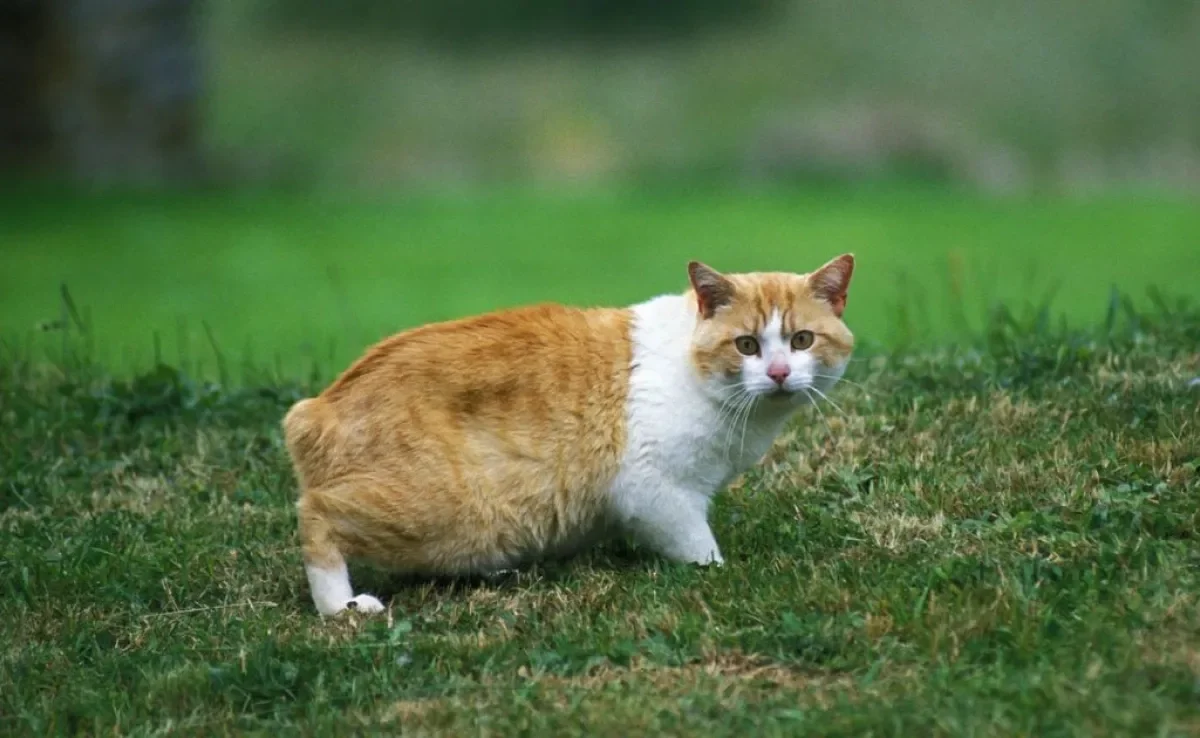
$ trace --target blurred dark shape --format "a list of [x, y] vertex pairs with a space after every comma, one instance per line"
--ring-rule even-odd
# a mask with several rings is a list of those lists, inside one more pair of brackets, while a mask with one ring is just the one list
[[152, 184], [192, 180], [201, 173], [200, 138], [201, 57], [195, 0], [0, 0], [0, 97], [0, 165], [27, 172], [60, 174], [85, 184], [143, 183]]
[[0, 167], [6, 170], [28, 164], [37, 152], [46, 146], [49, 132], [43, 108], [39, 101], [38, 79], [39, 53], [45, 41], [46, 5], [36, 0], [0, 0]]
[[263, 6], [265, 20], [280, 28], [338, 29], [351, 32], [381, 32], [392, 38], [407, 37], [457, 46], [480, 43], [491, 44], [560, 39], [620, 40], [649, 36], [663, 37], [685, 35], [704, 28], [719, 26], [728, 29], [731, 24], [758, 19], [783, 2], [777, 0], [340, 0], [267, 0]]

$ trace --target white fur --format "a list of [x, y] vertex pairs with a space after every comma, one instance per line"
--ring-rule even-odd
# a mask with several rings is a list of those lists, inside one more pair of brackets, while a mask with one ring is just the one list
[[313, 599], [317, 610], [321, 615], [328, 616], [335, 615], [349, 608], [365, 614], [373, 614], [385, 610], [383, 603], [373, 596], [367, 594], [353, 595], [346, 563], [343, 562], [333, 567], [324, 569], [311, 565], [305, 566]]
[[[733, 380], [700, 376], [691, 359], [691, 343], [698, 316], [693, 303], [681, 295], [667, 295], [633, 306], [632, 367], [627, 405], [627, 443], [619, 470], [609, 490], [612, 515], [618, 524], [644, 544], [675, 561], [720, 564], [724, 560], [706, 519], [711, 498], [734, 478], [762, 458], [795, 410], [813, 400], [806, 390], [830, 388], [844, 367], [821, 367], [807, 351], [793, 351], [776, 313], [757, 337], [763, 350], [760, 357], [744, 357], [741, 376]], [[783, 387], [790, 392], [776, 394], [779, 386], [765, 374], [771, 361], [787, 360], [791, 371]], [[755, 398], [753, 406], [740, 401]]]

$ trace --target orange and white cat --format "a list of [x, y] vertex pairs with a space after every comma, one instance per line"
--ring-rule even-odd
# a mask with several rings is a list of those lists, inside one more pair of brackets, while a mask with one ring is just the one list
[[352, 591], [345, 557], [366, 559], [397, 571], [432, 574], [488, 573], [534, 559], [569, 554], [604, 537], [624, 532], [673, 561], [720, 564], [723, 559], [706, 517], [714, 495], [763, 456], [791, 416], [833, 386], [844, 371], [855, 341], [842, 319], [855, 260], [844, 254], [811, 274], [771, 273], [721, 274], [698, 262], [688, 265], [691, 289], [621, 309], [584, 309], [546, 304], [425, 326], [397, 334], [375, 345], [317, 397], [297, 402], [283, 420], [286, 442], [302, 491], [298, 506], [304, 563], [317, 611], [327, 616], [349, 609], [375, 613], [385, 607], [375, 596]]

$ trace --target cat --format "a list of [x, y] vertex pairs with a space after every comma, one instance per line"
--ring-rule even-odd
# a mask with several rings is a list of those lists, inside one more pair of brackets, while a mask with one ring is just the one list
[[345, 558], [363, 558], [396, 571], [421, 574], [484, 574], [540, 558], [569, 555], [614, 534], [627, 534], [671, 561], [721, 565], [723, 558], [706, 517], [713, 496], [762, 457], [796, 411], [828, 391], [843, 375], [855, 338], [842, 320], [855, 258], [847, 253], [809, 274], [777, 273], [722, 274], [697, 261], [688, 264], [689, 289], [628, 307], [583, 309], [551, 304], [513, 309], [411, 329], [378, 342], [318, 396], [296, 402], [282, 420], [286, 446], [300, 486], [298, 520], [304, 564], [316, 610], [325, 617], [350, 609], [371, 614], [385, 609], [379, 598], [352, 590]]

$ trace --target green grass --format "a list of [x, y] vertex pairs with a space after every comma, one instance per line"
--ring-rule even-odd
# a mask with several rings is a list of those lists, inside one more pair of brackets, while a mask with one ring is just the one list
[[[401, 581], [367, 569], [354, 574], [391, 603], [387, 618], [322, 621], [311, 608], [295, 540], [294, 491], [277, 428], [282, 411], [309, 388], [277, 383], [234, 389], [193, 381], [167, 368], [125, 382], [84, 361], [55, 367], [10, 354], [0, 365], [0, 728], [6, 734], [349, 734], [381, 726], [418, 735], [660, 735], [1135, 736], [1200, 734], [1200, 401], [1186, 383], [1200, 372], [1200, 311], [1134, 312], [1114, 303], [1104, 330], [1080, 334], [997, 316], [975, 347], [891, 352], [859, 361], [823, 413], [806, 411], [767, 462], [719, 500], [713, 522], [729, 563], [719, 571], [673, 566], [626, 545], [610, 545], [567, 563], [538, 567], [499, 581]], [[713, 221], [681, 207], [673, 217], [696, 224]], [[500, 256], [466, 268], [480, 279]], [[318, 218], [277, 227], [299, 235]], [[98, 209], [82, 218], [115, 226]], [[599, 208], [576, 212], [598, 224]], [[48, 216], [26, 215], [53, 232]]]
[[1159, 199], [991, 200], [916, 190], [886, 189], [867, 192], [610, 191], [576, 195], [532, 191], [446, 196], [229, 194], [56, 198], [37, 193], [0, 200], [0, 335], [9, 343], [55, 346], [37, 327], [62, 318], [59, 284], [64, 283], [90, 321], [98, 358], [115, 371], [149, 368], [157, 355], [202, 376], [214, 376], [215, 356], [207, 331], [234, 372], [243, 359], [296, 376], [317, 362], [325, 373], [350, 361], [367, 344], [401, 328], [509, 305], [554, 300], [583, 304], [627, 304], [685, 286], [685, 263], [696, 257], [724, 270], [807, 270], [846, 250], [860, 257], [850, 302], [852, 327], [864, 341], [877, 345], [930, 344], [977, 329], [991, 304], [1036, 305], [1053, 293], [1053, 310], [1074, 321], [1090, 320], [1104, 310], [1113, 283], [1145, 304], [1145, 289], [1156, 284], [1168, 293], [1187, 292], [1200, 280], [1200, 211], [1192, 203]]

